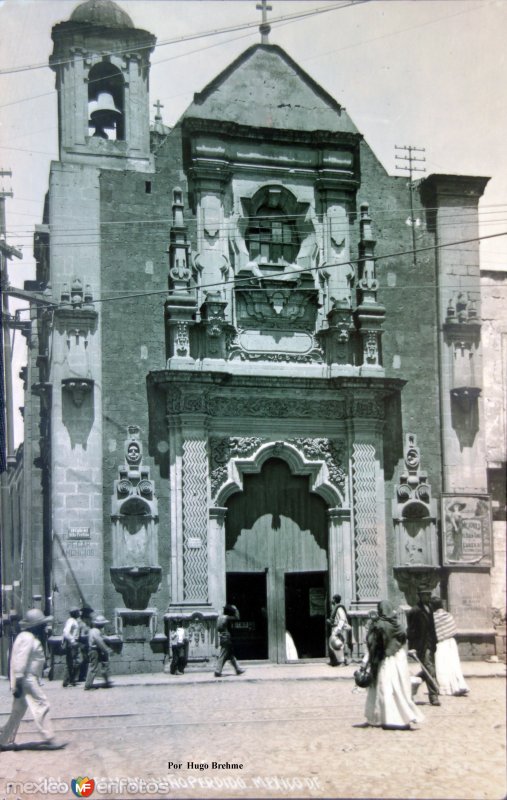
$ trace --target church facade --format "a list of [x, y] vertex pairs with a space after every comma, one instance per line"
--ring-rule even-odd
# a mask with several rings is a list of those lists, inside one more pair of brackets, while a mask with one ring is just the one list
[[457, 621], [464, 655], [494, 653], [490, 584], [493, 559], [483, 420], [478, 204], [488, 178], [435, 173], [413, 187], [415, 212], [422, 222], [413, 253], [406, 179], [389, 176], [347, 114], [287, 53], [264, 37], [201, 90], [172, 130], [158, 116], [150, 128], [148, 84], [153, 37], [110, 0], [87, 0], [53, 30], [54, 51], [50, 61], [58, 89], [59, 157], [51, 166], [44, 218], [35, 235], [38, 280], [26, 287], [41, 297], [32, 307], [32, 330], [26, 375], [23, 548], [23, 603], [38, 595], [60, 631], [70, 606], [86, 604], [105, 614], [124, 643], [118, 668], [138, 671], [158, 669], [171, 627], [181, 617], [189, 633], [191, 658], [205, 661], [216, 653], [215, 620], [226, 600], [239, 606], [238, 656], [286, 662], [286, 633], [291, 635], [300, 658], [325, 657], [328, 599], [337, 592], [353, 616], [359, 653], [367, 613], [386, 596], [402, 609], [415, 601], [419, 587], [440, 594]]

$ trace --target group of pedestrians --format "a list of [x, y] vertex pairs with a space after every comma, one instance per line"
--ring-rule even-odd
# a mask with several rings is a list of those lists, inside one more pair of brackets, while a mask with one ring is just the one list
[[[233, 630], [235, 622], [239, 621], [240, 617], [238, 607], [228, 603], [223, 608], [223, 612], [217, 617], [217, 629], [220, 651], [215, 667], [214, 676], [218, 678], [222, 676], [224, 665], [229, 661], [238, 676], [246, 671], [240, 667], [234, 653]], [[175, 619], [173, 628], [170, 633], [171, 655], [170, 672], [173, 675], [183, 675], [187, 664], [189, 643], [182, 619]]]
[[[419, 591], [419, 601], [407, 614], [407, 631], [400, 622], [396, 611], [390, 601], [381, 601], [378, 605], [378, 613], [371, 623], [366, 636], [367, 649], [362, 670], [369, 670], [370, 675], [365, 710], [367, 724], [388, 729], [410, 729], [412, 724], [421, 722], [424, 718], [414, 700], [419, 684], [423, 681], [427, 684], [430, 705], [440, 706], [439, 694], [465, 696], [469, 690], [463, 677], [455, 638], [456, 626], [452, 615], [444, 611], [441, 599], [431, 597], [431, 591]], [[408, 660], [409, 654], [419, 663], [420, 671], [415, 680], [411, 679]]]
[[[462, 674], [455, 637], [456, 627], [453, 617], [443, 609], [442, 602], [426, 591], [419, 591], [419, 603], [408, 612], [408, 629], [404, 629], [392, 604], [388, 600], [379, 602], [376, 615], [371, 617], [366, 639], [367, 649], [360, 672], [369, 673], [365, 713], [367, 724], [384, 728], [407, 729], [424, 719], [414, 700], [419, 681], [411, 680], [407, 655], [414, 655], [420, 666], [419, 678], [427, 684], [430, 704], [440, 706], [439, 694], [466, 695], [469, 690]], [[15, 749], [14, 741], [22, 718], [29, 707], [42, 740], [42, 747], [56, 749], [66, 745], [56, 741], [49, 714], [49, 703], [41, 687], [41, 679], [45, 663], [45, 654], [42, 642], [52, 617], [46, 616], [38, 609], [30, 609], [20, 623], [21, 631], [15, 639], [10, 659], [10, 683], [13, 699], [11, 714], [0, 734], [0, 750]], [[110, 687], [109, 648], [102, 631], [108, 621], [101, 615], [94, 615], [91, 608], [71, 608], [63, 632], [63, 650], [65, 657], [64, 687], [75, 686], [83, 678], [85, 691], [91, 689], [100, 670], [106, 687]], [[346, 664], [352, 652], [352, 628], [350, 619], [339, 595], [335, 595], [329, 621], [331, 631], [329, 646], [332, 665]], [[236, 606], [227, 603], [217, 621], [220, 650], [214, 674], [219, 679], [226, 662], [230, 662], [237, 675], [245, 673], [235, 658], [232, 634], [234, 623], [239, 620], [239, 612]], [[172, 674], [184, 674], [189, 644], [181, 620], [171, 635], [172, 658], [170, 670]]]
[[103, 630], [108, 621], [103, 615], [95, 614], [93, 609], [85, 605], [82, 609], [75, 607], [70, 609], [69, 616], [64, 625], [62, 637], [62, 648], [65, 659], [64, 677], [62, 683], [63, 687], [75, 686], [80, 682], [84, 682], [84, 689], [88, 690], [92, 688], [95, 678], [101, 671], [106, 689], [112, 685], [110, 681], [109, 654], [110, 649], [104, 639]]
[[[15, 738], [25, 711], [29, 708], [42, 741], [31, 745], [45, 749], [61, 749], [66, 743], [56, 741], [50, 717], [49, 703], [40, 683], [46, 662], [46, 656], [43, 644], [53, 616], [45, 616], [41, 610], [34, 608], [29, 610], [20, 622], [20, 632], [14, 641], [10, 657], [10, 684], [13, 700], [10, 716], [0, 733], [0, 750], [16, 749]], [[109, 664], [109, 648], [103, 636], [103, 628], [109, 622], [101, 614], [93, 615], [93, 609], [85, 606], [81, 609], [76, 607], [71, 609], [63, 630], [62, 647], [65, 660], [63, 687], [74, 686], [84, 680], [84, 690], [91, 689], [100, 670], [106, 687], [111, 686]]]

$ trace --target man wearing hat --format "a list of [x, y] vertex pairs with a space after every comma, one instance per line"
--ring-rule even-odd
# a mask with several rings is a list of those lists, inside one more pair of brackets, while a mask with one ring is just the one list
[[65, 624], [63, 631], [63, 649], [65, 656], [66, 666], [63, 681], [63, 688], [69, 685], [76, 686], [79, 668], [79, 628], [80, 608], [74, 607], [69, 610], [69, 616]]
[[79, 625], [79, 636], [80, 660], [78, 682], [84, 682], [86, 679], [89, 661], [89, 641], [88, 643], [89, 634], [92, 624], [92, 617], [95, 610], [86, 604], [82, 606], [80, 613], [80, 617], [78, 621]]
[[43, 739], [42, 746], [56, 750], [66, 745], [55, 743], [53, 728], [49, 716], [49, 703], [39, 684], [45, 661], [45, 656], [41, 641], [47, 624], [53, 617], [45, 616], [38, 608], [28, 610], [20, 623], [21, 631], [15, 639], [11, 655], [10, 670], [10, 684], [14, 699], [10, 716], [0, 735], [0, 749], [15, 749], [14, 742], [21, 721], [28, 706], [33, 716], [35, 724]]
[[226, 604], [223, 609], [223, 613], [217, 618], [217, 629], [221, 650], [217, 661], [216, 668], [214, 673], [215, 677], [221, 677], [223, 667], [226, 661], [230, 661], [237, 675], [243, 674], [246, 671], [240, 667], [234, 655], [233, 644], [231, 633], [232, 626], [234, 622], [240, 619], [239, 611], [236, 606], [230, 604]]
[[100, 666], [105, 687], [108, 688], [112, 685], [109, 678], [110, 674], [109, 657], [109, 648], [104, 639], [102, 630], [109, 621], [102, 615], [96, 615], [92, 621], [92, 625], [88, 634], [89, 652], [89, 664], [84, 689], [88, 690], [92, 688], [94, 680], [98, 673]]
[[430, 703], [436, 706], [440, 706], [439, 695], [439, 690], [436, 676], [435, 661], [435, 655], [437, 644], [437, 640], [431, 603], [431, 591], [423, 588], [418, 591], [419, 603], [407, 612], [407, 632], [409, 649], [414, 649], [424, 669], [420, 676], [427, 684]]

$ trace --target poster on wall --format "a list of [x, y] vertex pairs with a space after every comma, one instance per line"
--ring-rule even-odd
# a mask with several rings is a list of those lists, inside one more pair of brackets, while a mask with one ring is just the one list
[[488, 567], [492, 565], [491, 530], [491, 511], [489, 499], [486, 495], [461, 495], [449, 494], [442, 497], [443, 545], [443, 556], [444, 564], [466, 566], [484, 566]]

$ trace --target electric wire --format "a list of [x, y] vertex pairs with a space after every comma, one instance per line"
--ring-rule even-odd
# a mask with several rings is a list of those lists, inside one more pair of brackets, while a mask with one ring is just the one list
[[[206, 38], [211, 36], [253, 28], [259, 28], [259, 19], [254, 21], [234, 25], [165, 40], [156, 43], [152, 41], [136, 44], [135, 49], [140, 50], [153, 49], [194, 40]], [[346, 0], [346, 2], [326, 6], [308, 11], [285, 15], [271, 19], [269, 23], [272, 27], [279, 22], [292, 21], [309, 17], [315, 16], [355, 5], [361, 5], [371, 0]], [[0, 69], [0, 76], [47, 68], [47, 62]], [[97, 51], [100, 55], [107, 56], [123, 54], [132, 50], [132, 46], [125, 48]], [[52, 60], [52, 66], [62, 66], [73, 63], [79, 60], [84, 60], [85, 57], [77, 58], [57, 59]], [[76, 30], [82, 30], [81, 26]]]
[[[471, 214], [478, 214], [479, 225], [501, 224], [507, 221], [504, 211], [487, 211], [488, 206], [481, 207], [478, 212], [467, 206], [454, 206], [450, 209], [423, 206], [419, 211], [426, 214], [434, 212], [439, 212], [439, 227], [454, 226], [470, 222]], [[160, 225], [170, 231], [173, 223], [164, 216], [119, 220], [101, 221], [99, 225], [100, 229], [137, 225], [146, 226]], [[273, 215], [241, 215], [240, 219], [242, 224], [258, 223], [264, 221], [285, 221], [309, 220], [307, 214], [293, 214], [286, 213]], [[407, 222], [405, 215], [410, 213], [410, 208], [400, 208], [396, 214], [374, 210], [369, 205], [374, 227], [380, 227], [379, 222], [386, 223]], [[97, 228], [73, 227], [65, 226], [65, 230], [54, 232], [60, 242], [61, 238], [79, 236], [97, 236]], [[347, 220], [341, 221], [331, 220], [331, 232], [339, 234], [347, 232], [355, 217], [359, 218], [359, 211], [346, 213]], [[31, 238], [34, 234], [34, 228], [26, 228], [21, 222], [18, 226], [9, 224], [8, 237]], [[217, 232], [225, 235], [237, 231], [237, 220], [221, 222], [216, 228]], [[197, 223], [197, 217], [184, 215], [183, 219], [189, 226]], [[321, 225], [324, 221], [328, 222], [330, 218], [318, 214], [314, 221]], [[11, 212], [12, 215], [33, 216], [28, 212]], [[468, 210], [464, 215], [456, 214], [455, 208]], [[502, 213], [501, 217], [490, 219], [485, 216]], [[507, 205], [495, 204], [507, 209]], [[75, 245], [83, 242], [74, 242]]]
[[[359, 264], [367, 260], [375, 263], [382, 260], [402, 257], [424, 252], [438, 250], [477, 241], [507, 236], [507, 231], [453, 242], [435, 244], [418, 248], [365, 257], [352, 258], [342, 262], [324, 263], [317, 266], [292, 269], [289, 274], [283, 271], [269, 275], [270, 279], [280, 277], [292, 277], [304, 273], [326, 271], [331, 268], [348, 266], [353, 263]], [[242, 278], [234, 277], [215, 282], [194, 286], [190, 291], [201, 291], [217, 288], [224, 288], [228, 286], [232, 288], [253, 287], [261, 281], [262, 277], [248, 276]], [[144, 292], [127, 294], [116, 296], [98, 298], [88, 301], [93, 304], [105, 303], [144, 298], [168, 294], [168, 288]], [[67, 303], [51, 302], [50, 306], [54, 309], [67, 305]], [[387, 286], [382, 289], [397, 289], [400, 287], [391, 287]], [[410, 289], [419, 288], [410, 283]], [[433, 288], [428, 285], [424, 288]]]

